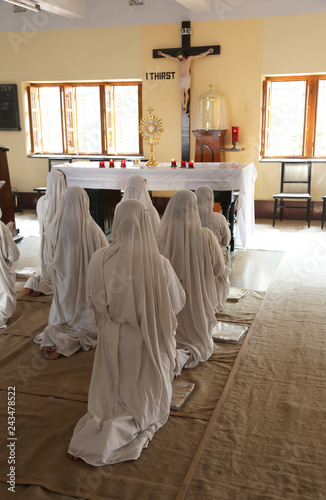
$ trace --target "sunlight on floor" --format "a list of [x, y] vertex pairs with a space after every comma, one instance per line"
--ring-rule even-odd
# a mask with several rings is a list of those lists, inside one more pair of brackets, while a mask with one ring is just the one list
[[296, 245], [303, 240], [303, 236], [308, 235], [314, 232], [318, 232], [322, 234], [321, 225], [320, 221], [312, 221], [309, 229], [305, 221], [295, 221], [283, 220], [282, 222], [276, 221], [275, 226], [272, 225], [272, 220], [256, 219], [255, 226], [255, 234], [248, 239], [248, 244], [247, 249], [267, 250], [286, 251], [287, 249]]

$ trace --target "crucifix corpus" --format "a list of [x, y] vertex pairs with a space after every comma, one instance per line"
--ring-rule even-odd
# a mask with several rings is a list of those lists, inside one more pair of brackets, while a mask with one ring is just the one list
[[220, 45], [190, 47], [190, 38], [191, 34], [190, 21], [183, 21], [180, 33], [182, 37], [182, 48], [154, 49], [153, 52], [153, 58], [165, 58], [174, 60], [179, 63], [180, 73], [180, 86], [182, 117], [182, 160], [189, 161], [190, 149], [190, 97], [191, 75], [190, 77], [191, 64], [194, 59], [202, 58], [208, 55], [220, 54]]

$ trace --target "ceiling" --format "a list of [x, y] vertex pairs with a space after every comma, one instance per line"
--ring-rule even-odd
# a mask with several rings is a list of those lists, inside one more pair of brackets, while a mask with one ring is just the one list
[[[197, 21], [220, 20], [305, 14], [316, 13], [326, 13], [326, 0], [143, 0], [143, 4], [131, 5], [129, 0], [36, 0], [41, 8], [41, 13], [36, 13], [28, 10], [21, 12], [14, 12], [14, 6], [4, 0], [0, 0], [0, 31], [4, 32], [13, 31], [67, 29], [89, 28], [119, 26], [130, 26], [152, 24], [166, 24], [185, 21]], [[139, 0], [130, 0], [137, 4]]]

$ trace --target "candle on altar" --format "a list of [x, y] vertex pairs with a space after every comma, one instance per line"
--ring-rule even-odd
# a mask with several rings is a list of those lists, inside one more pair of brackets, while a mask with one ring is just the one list
[[171, 166], [172, 168], [176, 168], [177, 165], [176, 160], [172, 159], [171, 162]]
[[105, 166], [105, 162], [103, 161], [99, 161], [99, 166], [100, 168], [104, 168]]
[[114, 168], [115, 164], [113, 159], [110, 159], [109, 162], [109, 166], [110, 168]]
[[189, 161], [188, 164], [188, 168], [194, 168], [194, 162], [193, 161]]
[[126, 160], [121, 160], [121, 168], [125, 168], [126, 166]]
[[181, 168], [186, 168], [187, 162], [182, 160], [181, 163]]
[[239, 131], [239, 127], [237, 126], [233, 126], [232, 129], [232, 142], [234, 146], [238, 141]]

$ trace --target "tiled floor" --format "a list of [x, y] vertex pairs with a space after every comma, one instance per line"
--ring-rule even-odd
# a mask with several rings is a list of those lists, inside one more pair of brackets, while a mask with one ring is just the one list
[[231, 284], [237, 287], [263, 291], [267, 289], [286, 250], [297, 245], [301, 245], [304, 240], [304, 236], [316, 232], [323, 234], [320, 221], [312, 221], [310, 229], [304, 221], [276, 221], [274, 228], [272, 225], [272, 220], [256, 219], [255, 230], [255, 234], [249, 239], [246, 251], [237, 249], [232, 253], [232, 271], [230, 277]]
[[[277, 221], [274, 228], [271, 220], [256, 219], [255, 235], [250, 238], [247, 250], [237, 249], [233, 252], [231, 257], [232, 265], [232, 271], [230, 277], [231, 285], [240, 288], [248, 288], [252, 290], [266, 291], [285, 252], [291, 246], [297, 244], [299, 238], [307, 232], [322, 232], [318, 221], [313, 221], [309, 230], [303, 221], [285, 221], [281, 222]], [[35, 211], [27, 210], [21, 214], [16, 212], [16, 226], [24, 237], [18, 245], [21, 254], [20, 258], [14, 265], [15, 269], [21, 269], [25, 267], [37, 267], [38, 260], [39, 238], [39, 230], [38, 223]]]

